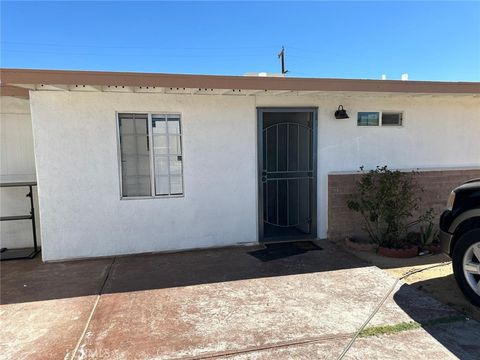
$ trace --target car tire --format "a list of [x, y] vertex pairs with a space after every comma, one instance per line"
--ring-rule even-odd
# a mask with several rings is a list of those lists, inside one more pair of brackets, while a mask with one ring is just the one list
[[[454, 274], [457, 283], [464, 295], [475, 305], [480, 307], [480, 296], [478, 286], [480, 286], [478, 283], [480, 280], [480, 275], [473, 275], [465, 270], [465, 264], [466, 260], [471, 254], [472, 249], [476, 246], [480, 247], [480, 228], [476, 228], [468, 231], [461, 235], [456, 242], [452, 256], [452, 262]], [[474, 255], [473, 261], [480, 266], [480, 258]], [[477, 292], [472, 287], [472, 280], [477, 282]]]

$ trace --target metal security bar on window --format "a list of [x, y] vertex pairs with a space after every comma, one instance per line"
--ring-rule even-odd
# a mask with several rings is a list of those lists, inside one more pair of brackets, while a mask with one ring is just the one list
[[401, 112], [382, 112], [382, 126], [400, 126], [402, 125], [403, 117], [403, 113]]

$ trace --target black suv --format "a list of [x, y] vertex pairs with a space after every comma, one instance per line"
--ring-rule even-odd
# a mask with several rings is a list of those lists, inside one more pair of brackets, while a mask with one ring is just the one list
[[440, 220], [440, 238], [442, 250], [452, 258], [452, 263], [455, 277], [458, 284], [463, 293], [470, 299], [473, 304], [480, 306], [480, 179], [475, 179], [467, 182], [453, 190], [450, 195], [447, 202], [447, 208], [442, 214]]

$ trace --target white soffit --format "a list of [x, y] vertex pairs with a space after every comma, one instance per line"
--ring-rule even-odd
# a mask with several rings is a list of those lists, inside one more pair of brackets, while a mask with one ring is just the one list
[[373, 95], [377, 97], [397, 97], [402, 96], [407, 97], [426, 98], [457, 97], [480, 98], [480, 94], [444, 93], [421, 93], [381, 92], [347, 91], [303, 91], [281, 90], [260, 90], [238, 89], [191, 88], [166, 87], [146, 86], [119, 86], [115, 85], [103, 86], [97, 86], [78, 84], [74, 85], [24, 84], [10, 84], [17, 87], [24, 88], [34, 91], [60, 91], [83, 92], [102, 92], [125, 93], [147, 93], [197, 95], [213, 95], [236, 96], [330, 96], [357, 97], [355, 98], [363, 97], [367, 98]]

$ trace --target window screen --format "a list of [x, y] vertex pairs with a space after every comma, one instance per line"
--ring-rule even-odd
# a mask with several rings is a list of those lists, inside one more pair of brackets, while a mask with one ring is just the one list
[[122, 187], [122, 197], [158, 196], [183, 195], [183, 177], [181, 124], [179, 115], [155, 114], [123, 114], [118, 115], [121, 159]]
[[148, 119], [147, 114], [119, 114], [119, 121], [121, 157], [122, 179], [122, 195], [126, 197], [133, 196], [147, 196], [151, 195], [151, 182], [149, 144]]
[[183, 181], [182, 176], [183, 172], [182, 165], [182, 149], [180, 117], [177, 115], [152, 115], [153, 145], [155, 176], [155, 195], [177, 195], [183, 193]]
[[379, 112], [358, 112], [357, 125], [360, 126], [378, 126], [379, 124]]
[[383, 112], [382, 115], [382, 125], [387, 125], [385, 126], [394, 125], [398, 125], [396, 126], [402, 125], [402, 121], [403, 115], [401, 112]]

